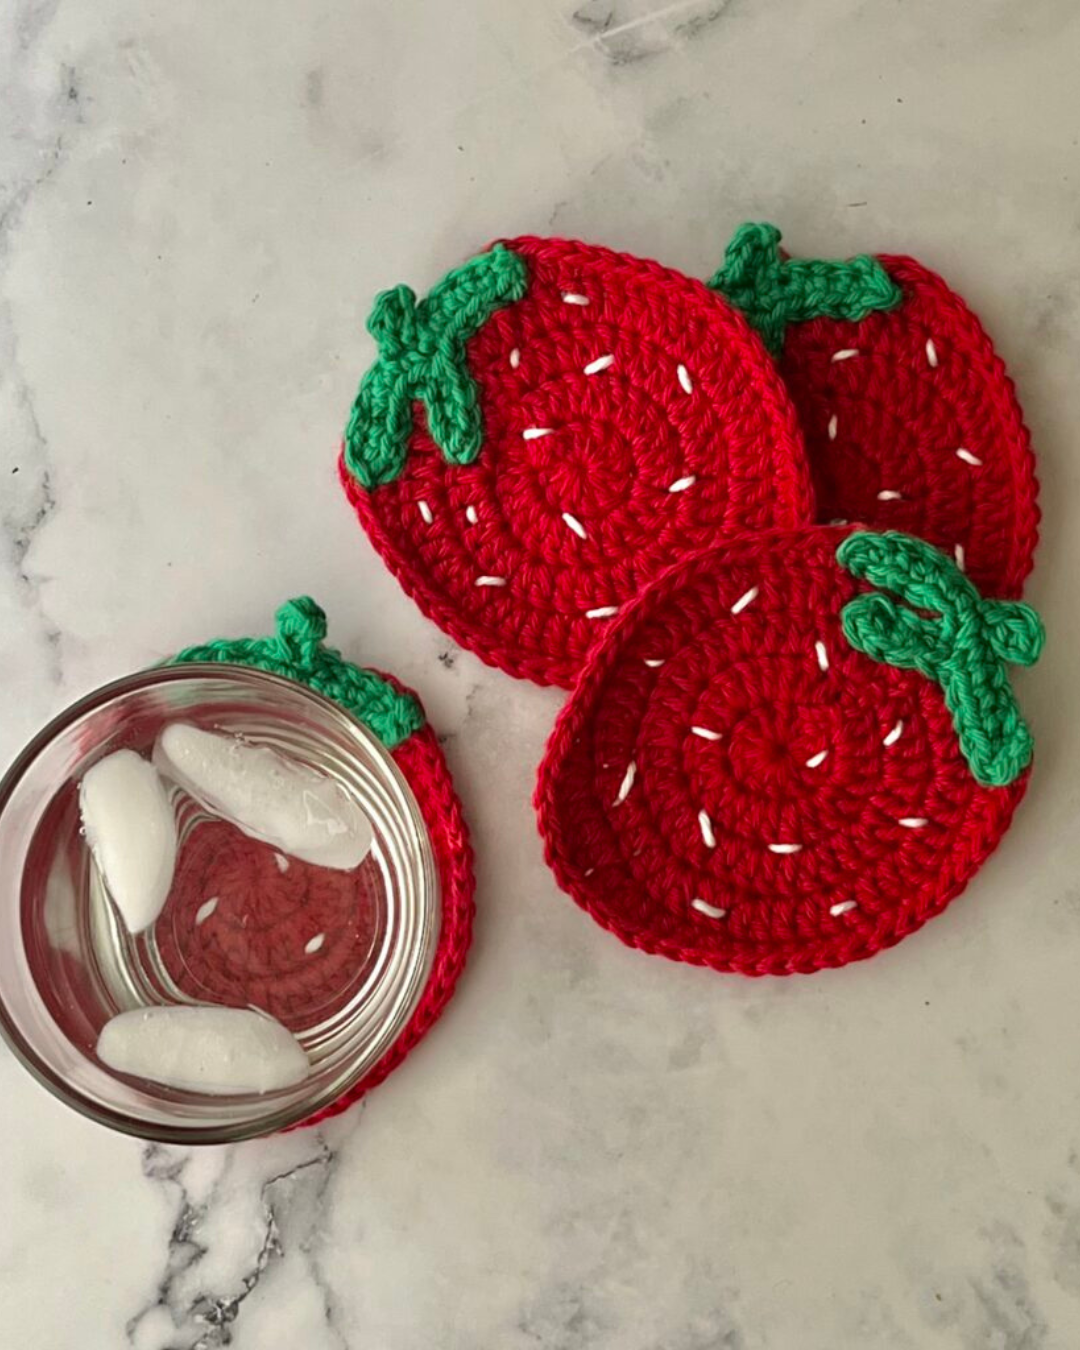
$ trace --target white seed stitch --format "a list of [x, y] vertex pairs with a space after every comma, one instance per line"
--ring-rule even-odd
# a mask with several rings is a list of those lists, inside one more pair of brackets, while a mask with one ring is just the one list
[[903, 733], [904, 725], [903, 720], [898, 720], [892, 728], [883, 739], [884, 746], [891, 746], [897, 742]]
[[827, 523], [831, 526], [836, 527], [842, 527], [850, 524], [849, 520], [842, 518], [833, 518]]
[[836, 438], [838, 429], [838, 416], [834, 413], [830, 418], [828, 423], [827, 430], [828, 439], [833, 442]]
[[590, 376], [604, 371], [610, 368], [614, 363], [615, 358], [613, 354], [604, 354], [587, 364], [584, 368], [583, 373]]
[[644, 658], [644, 664], [651, 669], [655, 669], [664, 665], [664, 659], [660, 658]]
[[686, 366], [680, 363], [677, 367], [677, 375], [678, 381], [681, 387], [686, 394], [691, 394], [693, 391], [693, 382]]
[[829, 668], [829, 659], [826, 647], [823, 641], [819, 640], [815, 642], [815, 653], [820, 670], [825, 673]]
[[927, 818], [919, 817], [904, 817], [899, 819], [898, 823], [905, 828], [914, 829], [920, 829], [926, 826], [929, 822]]
[[523, 430], [522, 435], [522, 439], [526, 441], [530, 441], [542, 438], [553, 434], [553, 428], [545, 427], [530, 427]]
[[465, 515], [469, 524], [474, 525], [478, 522], [478, 514], [474, 505], [468, 505], [465, 510]]
[[702, 838], [707, 847], [711, 849], [715, 848], [716, 844], [716, 840], [711, 819], [706, 811], [702, 810], [698, 812], [698, 821]]
[[957, 543], [954, 548], [954, 554], [957, 568], [962, 572], [965, 571], [965, 549], [963, 543]]
[[567, 526], [581, 539], [587, 539], [587, 534], [586, 529], [576, 517], [567, 511], [562, 514], [562, 519]]
[[476, 579], [475, 585], [478, 587], [505, 587], [507, 584], [507, 579], [503, 577], [490, 575], [482, 575]]
[[692, 734], [704, 740], [714, 742], [722, 739], [721, 733], [706, 727], [699, 725], [694, 725], [690, 728]]
[[721, 919], [727, 916], [727, 910], [713, 905], [700, 898], [695, 898], [691, 900], [691, 907], [698, 912], [712, 919]]
[[759, 587], [753, 586], [739, 597], [731, 607], [730, 611], [734, 616], [740, 613], [758, 597], [759, 593]]
[[290, 863], [289, 857], [280, 852], [275, 852], [274, 857], [275, 863], [280, 873], [284, 874], [289, 871]]
[[857, 902], [851, 900], [847, 900], [830, 906], [829, 914], [833, 916], [840, 916], [849, 912], [857, 908]]
[[828, 749], [817, 752], [805, 762], [805, 766], [809, 768], [814, 768], [818, 767], [824, 762], [828, 755]]
[[509, 357], [509, 362], [511, 369], [519, 369], [521, 357], [520, 350], [516, 347], [511, 350]]
[[971, 452], [965, 448], [958, 448], [955, 453], [963, 462], [976, 467], [981, 466], [983, 461]]
[[563, 302], [570, 305], [585, 306], [589, 305], [589, 299], [585, 294], [570, 292], [561, 293]]
[[676, 493], [684, 491], [693, 486], [696, 481], [696, 475], [688, 475], [674, 481], [666, 490], [670, 493]]
[[935, 344], [932, 338], [928, 338], [925, 345], [926, 356], [929, 364], [932, 368], [938, 368], [939, 360]]
[[885, 501], [902, 500], [902, 495], [899, 491], [886, 489], [878, 492], [877, 497], [878, 501]]
[[583, 871], [583, 877], [588, 878], [594, 874], [596, 870], [595, 866], [591, 866]]
[[433, 523], [433, 514], [427, 500], [420, 500], [418, 503], [418, 510], [424, 522], [429, 525]]
[[316, 935], [305, 944], [304, 950], [306, 954], [313, 954], [319, 950], [325, 942], [326, 935], [324, 932]]
[[772, 843], [767, 846], [769, 851], [775, 854], [782, 855], [791, 855], [796, 854], [802, 851], [802, 845], [797, 843]]
[[851, 359], [859, 354], [859, 349], [851, 348], [838, 350], [830, 358], [832, 363], [842, 362]]
[[637, 769], [635, 760], [630, 762], [626, 770], [615, 799], [614, 805], [620, 805], [625, 801], [633, 787], [635, 781]]
[[219, 903], [219, 897], [214, 896], [202, 904], [196, 912], [195, 919], [196, 926], [200, 925], [206, 921], [215, 911]]
[[585, 611], [585, 617], [592, 619], [602, 619], [611, 617], [618, 613], [618, 606], [602, 606]]

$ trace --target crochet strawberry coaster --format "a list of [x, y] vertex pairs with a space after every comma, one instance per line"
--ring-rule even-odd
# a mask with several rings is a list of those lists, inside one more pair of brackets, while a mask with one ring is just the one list
[[[161, 958], [173, 979], [206, 1000], [255, 1005], [288, 1024], [302, 1009], [310, 1023], [312, 1009], [371, 958], [372, 922], [358, 874], [337, 872], [291, 859], [286, 871], [273, 864], [266, 850], [223, 822], [206, 822], [191, 831], [166, 909], [157, 923]], [[308, 1125], [344, 1110], [394, 1070], [441, 1015], [464, 964], [472, 930], [475, 885], [468, 832], [443, 754], [417, 697], [388, 676], [354, 666], [324, 644], [326, 621], [323, 611], [308, 597], [287, 602], [278, 612], [276, 637], [220, 641], [182, 651], [175, 662], [221, 662], [252, 666], [309, 686], [346, 709], [385, 745], [412, 790], [428, 828], [440, 880], [441, 930], [433, 965], [421, 999], [405, 1029], [374, 1068], [340, 1100], [303, 1123]], [[259, 866], [257, 904], [248, 904], [253, 886], [253, 868]], [[217, 898], [211, 914], [206, 914], [206, 896]], [[243, 879], [242, 887], [230, 886], [230, 875]]]
[[537, 806], [548, 859], [560, 883], [596, 920], [632, 946], [680, 960], [752, 975], [809, 972], [867, 957], [913, 932], [957, 895], [1000, 839], [1026, 786], [1032, 743], [1012, 696], [1004, 662], [1031, 664], [1044, 639], [1036, 613], [1020, 602], [983, 600], [949, 557], [910, 537], [810, 526], [800, 530], [738, 535], [673, 569], [629, 608], [595, 649], [553, 732], [539, 776]]
[[577, 242], [524, 238], [502, 242], [448, 274], [422, 302], [404, 285], [380, 295], [367, 323], [380, 355], [362, 382], [344, 437], [341, 479], [375, 547], [422, 610], [460, 643], [513, 675], [568, 687], [607, 620], [668, 565], [711, 542], [723, 527], [794, 526], [812, 516], [809, 477], [795, 415], [768, 353], [741, 315], [703, 285], [652, 263]]
[[771, 225], [751, 224], [740, 227], [728, 248], [724, 266], [708, 283], [745, 312], [775, 354], [802, 421], [821, 521], [844, 519], [912, 533], [948, 552], [986, 596], [1017, 597], [1030, 570], [1038, 532], [1037, 486], [1030, 443], [1011, 380], [977, 318], [940, 277], [909, 257], [859, 257], [846, 262], [789, 260], [779, 250], [780, 232]]

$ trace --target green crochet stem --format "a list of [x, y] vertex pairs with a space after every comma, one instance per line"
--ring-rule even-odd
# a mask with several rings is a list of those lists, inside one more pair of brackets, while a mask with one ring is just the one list
[[1033, 608], [1020, 602], [984, 599], [953, 562], [929, 544], [901, 533], [854, 533], [837, 550], [837, 560], [848, 572], [877, 588], [845, 604], [840, 617], [848, 643], [877, 662], [919, 671], [942, 686], [962, 751], [977, 781], [986, 786], [1006, 786], [1029, 766], [1033, 742], [1010, 687], [1006, 664], [1031, 665], [1038, 659], [1046, 639], [1042, 623]]
[[476, 386], [466, 362], [465, 344], [499, 308], [524, 297], [529, 279], [524, 260], [502, 245], [497, 245], [452, 271], [419, 303], [413, 290], [404, 284], [378, 295], [366, 326], [379, 347], [379, 357], [363, 378], [347, 424], [344, 441], [344, 459], [352, 475], [368, 490], [395, 481], [404, 469], [413, 422], [412, 402], [420, 401], [425, 407], [429, 432], [449, 463], [463, 465], [475, 461], [483, 441], [483, 423]]
[[902, 300], [902, 293], [878, 260], [865, 254], [845, 261], [786, 259], [780, 248], [781, 231], [769, 223], [745, 223], [737, 229], [726, 250], [724, 264], [706, 284], [740, 309], [774, 355], [781, 354], [788, 325], [820, 317], [858, 322], [872, 312], [892, 309]]
[[324, 645], [327, 629], [326, 613], [308, 596], [288, 600], [276, 613], [277, 635], [254, 639], [221, 640], [183, 650], [168, 663], [219, 662], [254, 667], [306, 685], [339, 704], [372, 731], [389, 750], [394, 749], [424, 725], [424, 715], [416, 697], [401, 691], [382, 676], [344, 660], [338, 651]]

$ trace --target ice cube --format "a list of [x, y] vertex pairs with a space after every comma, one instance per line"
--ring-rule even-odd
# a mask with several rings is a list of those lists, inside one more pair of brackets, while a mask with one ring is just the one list
[[309, 1076], [310, 1064], [302, 1047], [282, 1023], [256, 1010], [209, 1006], [161, 1006], [130, 1010], [113, 1017], [102, 1029], [97, 1044], [97, 1056], [113, 1070], [176, 1088], [215, 1095], [262, 1093], [294, 1084]]
[[164, 786], [152, 764], [128, 748], [114, 753], [95, 763], [82, 778], [79, 791], [80, 814], [85, 835], [97, 867], [128, 929], [135, 934], [150, 926], [163, 907], [171, 885], [176, 858], [177, 836], [175, 819]]
[[373, 837], [371, 825], [362, 810], [333, 779], [288, 759], [269, 748], [252, 746], [234, 737], [208, 732], [187, 723], [172, 723], [161, 732], [154, 752], [159, 769], [214, 813], [238, 826], [244, 833], [298, 859], [339, 870], [354, 870], [369, 852]]

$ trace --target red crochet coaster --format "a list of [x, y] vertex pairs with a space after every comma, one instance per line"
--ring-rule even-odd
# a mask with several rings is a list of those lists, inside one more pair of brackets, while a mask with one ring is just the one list
[[741, 315], [700, 284], [655, 264], [577, 242], [522, 237], [493, 247], [449, 274], [420, 303], [406, 286], [380, 295], [367, 325], [379, 344], [380, 358], [364, 377], [344, 438], [341, 479], [375, 547], [421, 609], [462, 645], [515, 676], [568, 687], [607, 620], [671, 563], [710, 543], [721, 528], [800, 524], [812, 518], [809, 478], [795, 415], [769, 355]]
[[751, 975], [808, 972], [861, 959], [897, 942], [946, 907], [998, 843], [1026, 786], [1031, 741], [1013, 700], [1003, 661], [1031, 663], [1042, 646], [1042, 628], [1033, 611], [1018, 602], [984, 601], [945, 555], [908, 536], [813, 528], [731, 536], [722, 547], [676, 566], [629, 608], [594, 651], [554, 730], [540, 770], [536, 801], [547, 857], [561, 886], [600, 923], [630, 945], [671, 958]]
[[803, 425], [821, 521], [852, 520], [919, 535], [952, 555], [985, 595], [1018, 597], [1031, 566], [1038, 533], [1037, 485], [1029, 437], [1010, 377], [975, 315], [941, 278], [910, 257], [861, 257], [845, 262], [788, 260], [779, 249], [780, 232], [772, 225], [743, 225], [729, 244], [724, 266], [709, 283], [745, 311], [775, 353]]
[[[158, 924], [160, 955], [173, 976], [195, 971], [203, 996], [232, 1004], [238, 995], [287, 1023], [296, 1005], [310, 1007], [324, 988], [341, 989], [341, 971], [369, 959], [372, 935], [359, 916], [362, 879], [290, 859], [287, 872], [267, 863], [260, 881], [259, 919], [229, 914], [227, 875], [235, 865], [251, 889], [252, 858], [266, 859], [266, 848], [253, 845], [228, 824], [209, 822], [193, 830], [167, 906]], [[440, 879], [441, 928], [433, 964], [421, 999], [401, 1034], [370, 1072], [334, 1104], [300, 1123], [306, 1126], [341, 1112], [381, 1082], [403, 1060], [442, 1014], [464, 965], [472, 933], [475, 882], [469, 834], [446, 761], [416, 695], [388, 675], [354, 666], [324, 644], [327, 618], [313, 600], [303, 596], [281, 607], [276, 637], [217, 642], [181, 652], [175, 662], [222, 662], [254, 666], [302, 683], [340, 704], [383, 742], [412, 790], [427, 826]], [[214, 890], [222, 893], [209, 922], [202, 922], [197, 909]], [[318, 941], [317, 960], [297, 965], [296, 956], [312, 940]]]

